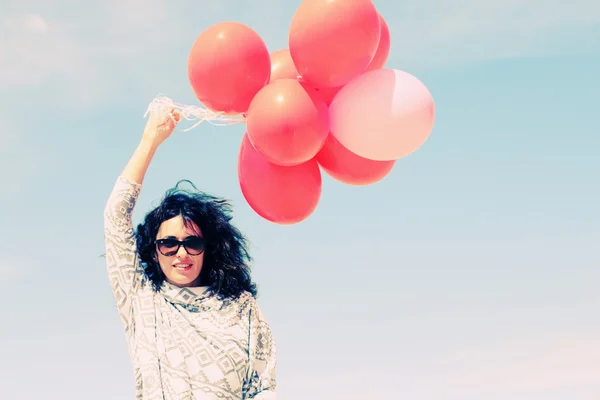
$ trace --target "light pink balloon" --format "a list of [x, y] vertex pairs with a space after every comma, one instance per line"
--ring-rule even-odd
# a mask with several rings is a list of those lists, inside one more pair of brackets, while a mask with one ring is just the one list
[[384, 161], [394, 160], [408, 155], [421, 147], [428, 138], [433, 128], [435, 116], [434, 101], [428, 89], [420, 80], [403, 71], [391, 69], [380, 69], [367, 72], [352, 80], [339, 91], [329, 107], [331, 132], [339, 142], [349, 150], [362, 157], [373, 160]]

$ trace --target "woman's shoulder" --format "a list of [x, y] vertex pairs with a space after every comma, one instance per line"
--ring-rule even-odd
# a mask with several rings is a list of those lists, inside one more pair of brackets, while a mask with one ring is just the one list
[[247, 291], [242, 291], [238, 297], [234, 300], [232, 300], [240, 306], [253, 306], [257, 304], [256, 299], [251, 292]]
[[234, 298], [228, 299], [227, 301], [232, 308], [236, 309], [239, 314], [246, 314], [257, 308], [258, 306], [256, 299], [251, 292], [244, 291]]

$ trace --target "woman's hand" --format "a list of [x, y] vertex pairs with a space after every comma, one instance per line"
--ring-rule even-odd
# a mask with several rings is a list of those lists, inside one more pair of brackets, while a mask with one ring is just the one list
[[176, 110], [170, 108], [163, 111], [161, 110], [150, 113], [142, 136], [142, 140], [156, 147], [158, 146], [171, 135], [181, 118], [181, 114]]
[[181, 119], [181, 114], [177, 111], [173, 109], [166, 109], [168, 110], [151, 113], [144, 129], [141, 142], [136, 149], [122, 172], [121, 176], [131, 181], [142, 184], [149, 165], [154, 155], [160, 144], [169, 137]]

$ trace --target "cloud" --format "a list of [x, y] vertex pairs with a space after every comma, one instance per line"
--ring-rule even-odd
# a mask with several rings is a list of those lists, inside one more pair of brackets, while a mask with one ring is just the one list
[[[0, 119], [2, 122], [2, 128], [0, 131], [0, 182], [2, 182], [2, 187], [10, 190], [3, 190], [4, 198], [1, 202], [13, 197], [21, 188], [29, 183], [38, 166], [42, 163], [42, 157], [37, 147], [32, 145], [12, 119], [4, 116], [0, 112]], [[6, 262], [0, 259], [0, 269], [4, 270]], [[4, 276], [4, 271], [0, 271], [0, 276]]]
[[41, 11], [33, 13], [23, 12], [13, 5], [0, 21], [0, 46], [3, 50], [0, 56], [0, 89], [9, 89], [17, 93], [29, 88], [52, 94], [56, 101], [74, 107], [86, 107], [117, 100], [120, 96], [149, 83], [159, 83], [155, 88], [160, 91], [160, 82], [169, 80], [162, 73], [173, 65], [171, 48], [180, 41], [181, 22], [183, 9], [172, 11], [172, 4], [161, 0], [140, 1], [136, 0], [108, 0], [100, 3], [80, 5], [67, 1], [55, 1], [51, 9], [44, 7], [41, 1], [38, 5]]
[[[186, 63], [187, 53], [196, 36], [209, 25], [227, 20], [237, 20], [249, 25], [262, 35], [271, 50], [286, 46], [288, 29], [299, 0], [292, 3], [273, 0], [259, 0], [251, 6], [240, 7], [239, 0], [190, 1], [169, 2], [165, 0], [108, 0], [94, 3], [57, 0], [52, 2], [32, 0], [25, 3], [14, 0], [5, 0], [0, 22], [0, 89], [4, 95], [0, 100], [3, 125], [0, 167], [19, 165], [18, 170], [3, 168], [0, 178], [13, 183], [30, 177], [39, 155], [33, 154], [31, 140], [23, 134], [21, 120], [40, 110], [51, 112], [57, 109], [75, 113], [109, 105], [118, 106], [124, 102], [149, 102], [158, 92], [183, 102], [181, 96], [192, 95], [187, 86]], [[495, 1], [461, 0], [449, 3], [441, 0], [426, 0], [419, 2], [391, 2], [376, 0], [376, 4], [390, 25], [392, 36], [392, 57], [389, 66], [408, 69], [415, 67], [437, 68], [489, 58], [524, 56], [562, 51], [576, 45], [584, 52], [593, 40], [577, 34], [582, 27], [600, 23], [600, 3], [592, 0], [571, 0], [567, 6], [559, 0], [517, 0]], [[140, 104], [140, 118], [145, 106]]]
[[580, 334], [546, 335], [531, 337], [518, 336], [501, 342], [470, 346], [458, 349], [441, 360], [444, 364], [452, 367], [452, 372], [444, 375], [443, 385], [449, 387], [458, 392], [471, 395], [480, 394], [492, 395], [531, 392], [548, 392], [561, 388], [591, 385], [597, 385], [600, 374], [600, 341], [597, 336]]
[[[169, 2], [165, 0], [111, 0], [85, 4], [64, 0], [46, 2], [38, 1], [28, 2], [26, 10], [16, 1], [9, 1], [0, 20], [0, 89], [18, 91], [24, 88], [35, 88], [57, 103], [63, 103], [73, 107], [88, 107], [118, 102], [121, 97], [135, 93], [144, 96], [172, 92], [186, 84], [185, 68], [187, 51], [198, 33], [211, 24], [226, 20], [242, 20], [261, 33], [266, 42], [282, 47], [292, 17], [299, 0], [293, 4], [274, 0], [264, 0], [242, 12], [238, 1], [230, 0]], [[386, 2], [380, 0], [376, 3], [392, 28], [392, 56], [404, 64], [433, 65], [437, 67], [487, 58], [521, 56], [556, 50], [552, 38], [566, 32], [576, 32], [577, 27], [598, 23], [600, 19], [600, 3], [594, 1], [571, 0], [566, 7], [562, 1], [519, 0], [493, 1], [465, 0], [448, 3], [440, 0], [427, 0], [420, 2]], [[572, 38], [564, 43], [571, 45], [582, 41]]]
[[51, 78], [56, 74], [65, 75], [71, 73], [75, 67], [74, 63], [77, 59], [77, 53], [72, 38], [57, 25], [49, 24], [40, 14], [23, 14], [19, 15], [9, 15], [0, 21], [0, 45], [3, 50], [0, 54], [0, 90], [13, 86], [30, 86], [37, 85]]
[[[404, 354], [402, 359], [376, 367], [346, 366], [324, 374], [322, 368], [312, 372], [296, 371], [299, 376], [298, 387], [290, 389], [290, 399], [299, 400], [305, 398], [299, 394], [302, 388], [320, 393], [322, 398], [364, 399], [404, 398], [429, 400], [532, 399], [563, 399], [574, 398], [585, 400], [598, 398], [600, 387], [598, 380], [600, 373], [600, 341], [596, 335], [577, 333], [566, 334], [544, 333], [536, 336], [518, 335], [512, 338], [491, 343], [483, 338], [478, 343], [455, 349], [449, 354], [423, 352]], [[587, 388], [588, 392], [584, 398], [574, 394]], [[349, 390], [346, 382], [359, 382]], [[560, 396], [566, 392], [572, 395]], [[396, 397], [389, 395], [396, 392]]]
[[46, 21], [40, 16], [36, 14], [26, 14], [23, 19], [23, 23], [25, 31], [34, 32], [38, 32], [43, 33], [47, 32], [48, 27]]
[[21, 269], [16, 268], [15, 264], [3, 259], [0, 259], [0, 286], [4, 285], [5, 286], [16, 279], [21, 278], [21, 272], [20, 274]]
[[383, 10], [398, 8], [395, 12], [384, 13], [392, 35], [392, 51], [400, 55], [399, 58], [409, 64], [445, 66], [480, 60], [495, 58], [544, 55], [570, 51], [575, 47], [578, 51], [589, 52], [590, 48], [585, 46], [599, 47], [591, 40], [587, 42], [580, 37], [579, 30], [585, 27], [589, 27], [600, 22], [600, 3], [592, 0], [574, 0], [567, 4], [559, 0], [542, 1], [538, 0], [521, 0], [493, 1], [463, 0], [452, 2], [437, 0], [403, 3], [396, 6], [380, 6]]

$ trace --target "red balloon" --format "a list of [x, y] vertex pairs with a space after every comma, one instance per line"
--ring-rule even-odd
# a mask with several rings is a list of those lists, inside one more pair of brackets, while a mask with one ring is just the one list
[[210, 27], [200, 34], [192, 46], [188, 60], [188, 77], [193, 90], [198, 100], [208, 108], [214, 111], [224, 112], [228, 114], [239, 114], [247, 111], [251, 100], [262, 87], [268, 83], [271, 69], [269, 52], [266, 45], [260, 36], [252, 29], [242, 24], [235, 22], [223, 22]]
[[301, 164], [313, 158], [322, 147], [329, 133], [329, 115], [327, 106], [310, 85], [293, 79], [281, 79], [270, 83], [260, 90], [252, 101], [248, 110], [246, 123], [248, 136], [253, 145], [262, 155], [275, 164], [286, 166]]
[[[283, 50], [278, 50], [271, 53], [271, 75], [270, 82], [281, 79], [296, 79], [302, 82], [310, 84], [301, 77], [293, 62], [289, 49], [281, 49]], [[326, 105], [329, 105], [337, 93], [343, 86], [333, 87], [315, 88], [319, 96], [325, 101]]]
[[368, 67], [376, 52], [379, 44], [381, 31], [379, 14], [372, 0], [303, 0], [292, 19], [289, 35], [289, 49], [295, 64], [302, 77], [316, 87], [333, 87], [342, 86], [361, 73]]
[[270, 82], [281, 79], [298, 79], [299, 74], [294, 64], [290, 54], [289, 49], [283, 49], [272, 52], [270, 56], [271, 62], [271, 69]]
[[382, 69], [385, 65], [389, 56], [390, 48], [391, 44], [391, 40], [389, 28], [384, 18], [380, 14], [380, 20], [381, 30], [380, 41], [375, 55], [369, 66], [367, 68], [365, 72], [376, 69]]
[[344, 147], [333, 135], [329, 135], [324, 146], [316, 157], [317, 162], [326, 173], [335, 179], [346, 184], [360, 186], [373, 184], [383, 179], [393, 168], [395, 164], [396, 160], [386, 161], [380, 161], [370, 160], [359, 156]]
[[242, 193], [251, 208], [260, 216], [268, 221], [280, 224], [293, 224], [301, 222], [310, 216], [316, 208], [320, 200], [322, 189], [322, 178], [318, 164], [314, 159], [299, 165], [288, 167], [280, 166], [269, 162], [254, 148], [246, 134], [243, 138], [238, 160], [238, 177]]
[[338, 86], [340, 87], [330, 87], [320, 88], [316, 89], [317, 92], [319, 96], [323, 99], [325, 103], [329, 106], [333, 100], [336, 94], [341, 90], [343, 86]]

